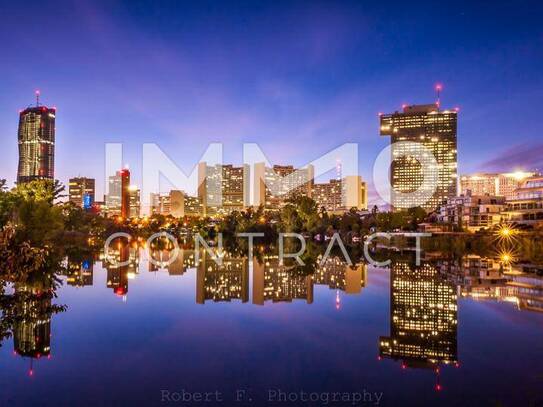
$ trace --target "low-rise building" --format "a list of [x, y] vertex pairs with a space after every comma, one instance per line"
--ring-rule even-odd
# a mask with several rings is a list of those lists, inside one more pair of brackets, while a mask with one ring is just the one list
[[505, 219], [509, 222], [533, 226], [543, 226], [543, 176], [534, 176], [523, 181], [520, 187], [515, 190], [513, 199], [508, 200], [506, 209], [503, 214]]
[[502, 213], [506, 206], [505, 197], [501, 196], [481, 195], [468, 195], [470, 194], [448, 199], [445, 205], [440, 208], [438, 215], [438, 221], [441, 223], [447, 223], [456, 225], [460, 228], [473, 231], [494, 226], [502, 221]]
[[516, 171], [518, 172], [506, 173], [477, 173], [469, 175], [462, 175], [460, 178], [460, 193], [464, 195], [471, 193], [471, 195], [480, 195], [503, 196], [507, 199], [513, 199], [515, 191], [521, 184], [526, 179], [535, 175], [533, 172], [528, 172]]

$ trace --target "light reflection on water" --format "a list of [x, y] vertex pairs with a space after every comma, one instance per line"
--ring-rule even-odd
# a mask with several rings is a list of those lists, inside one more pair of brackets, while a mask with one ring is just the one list
[[[471, 255], [458, 259], [427, 256], [419, 267], [408, 257], [395, 259], [389, 268], [376, 268], [360, 263], [349, 267], [337, 256], [308, 272], [289, 265], [280, 265], [276, 255], [260, 254], [252, 260], [226, 254], [220, 267], [207, 255], [202, 254], [197, 264], [194, 250], [182, 250], [179, 258], [165, 268], [148, 263], [140, 251], [121, 246], [113, 255], [130, 264], [113, 268], [106, 261], [87, 258], [70, 261], [56, 300], [44, 295], [44, 288], [13, 285], [10, 293], [20, 294], [10, 312], [18, 317], [13, 321], [13, 338], [6, 338], [0, 349], [2, 395], [0, 405], [160, 405], [161, 390], [222, 391], [226, 405], [230, 405], [237, 389], [247, 390], [254, 400], [236, 405], [259, 405], [267, 399], [269, 389], [322, 392], [383, 391], [382, 405], [444, 403], [482, 404], [542, 401], [539, 390], [543, 376], [541, 335], [543, 279], [536, 274], [508, 268], [491, 259]], [[166, 265], [170, 252], [155, 250], [152, 258]], [[51, 313], [51, 303], [67, 304], [67, 312]]]

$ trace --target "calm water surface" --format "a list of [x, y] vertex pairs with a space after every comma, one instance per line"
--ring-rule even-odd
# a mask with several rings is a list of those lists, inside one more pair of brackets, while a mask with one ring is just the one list
[[[66, 278], [53, 303], [66, 304], [68, 310], [38, 323], [19, 321], [14, 337], [5, 340], [0, 348], [0, 406], [86, 406], [183, 405], [179, 402], [162, 402], [163, 395], [178, 392], [219, 392], [223, 402], [191, 403], [195, 405], [322, 405], [326, 399], [316, 402], [268, 402], [269, 392], [283, 391], [289, 398], [317, 391], [320, 398], [330, 393], [329, 405], [354, 405], [350, 402], [332, 402], [332, 393], [362, 393], [373, 406], [379, 397], [380, 405], [543, 405], [543, 318], [539, 278], [522, 276], [506, 277], [494, 266], [473, 258], [459, 271], [446, 262], [431, 262], [415, 268], [410, 262], [395, 261], [390, 268], [377, 268], [360, 265], [350, 268], [333, 259], [311, 276], [288, 274], [271, 258], [252, 264], [246, 259], [228, 259], [220, 269], [206, 257], [198, 268], [191, 267], [190, 253], [185, 253], [184, 263], [166, 270], [150, 266], [143, 258], [137, 266], [104, 269], [102, 262], [83, 262], [81, 270]], [[245, 392], [241, 402], [235, 402], [237, 389]], [[20, 313], [29, 312], [22, 304]]]

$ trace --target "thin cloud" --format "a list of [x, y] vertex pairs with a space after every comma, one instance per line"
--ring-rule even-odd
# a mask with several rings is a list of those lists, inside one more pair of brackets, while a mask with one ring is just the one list
[[543, 144], [535, 145], [526, 145], [517, 145], [501, 152], [495, 157], [482, 165], [482, 168], [487, 171], [494, 171], [533, 170], [539, 170], [543, 169]]

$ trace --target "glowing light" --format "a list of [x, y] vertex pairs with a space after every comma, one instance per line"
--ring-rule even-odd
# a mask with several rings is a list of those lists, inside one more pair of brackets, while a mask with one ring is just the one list
[[436, 384], [435, 389], [437, 390], [435, 391], [440, 391], [442, 390], [442, 386], [440, 384]]
[[441, 91], [443, 88], [442, 84], [439, 83], [435, 85], [435, 90], [437, 91]]
[[513, 227], [515, 226], [507, 225], [502, 225], [496, 230], [496, 234], [499, 240], [506, 240], [508, 241], [514, 238], [514, 236], [517, 232], [517, 230]]
[[34, 373], [32, 369], [30, 369], [28, 374], [30, 375], [28, 376], [33, 376]]
[[514, 178], [519, 181], [525, 178], [531, 174], [521, 171], [516, 171], [510, 175]]

